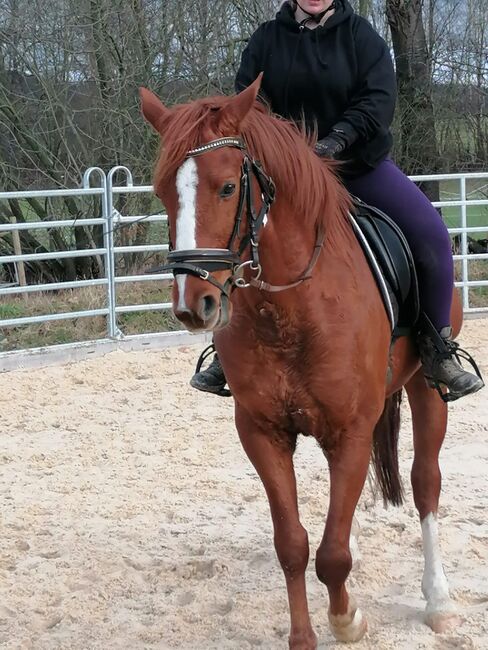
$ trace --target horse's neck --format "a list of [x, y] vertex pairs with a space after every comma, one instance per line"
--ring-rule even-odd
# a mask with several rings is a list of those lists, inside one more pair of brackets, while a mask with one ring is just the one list
[[[361, 250], [346, 217], [342, 217], [335, 222], [325, 223], [325, 240], [316, 264], [307, 279], [294, 288], [273, 292], [251, 287], [233, 293], [234, 315], [230, 326], [218, 334], [219, 338], [238, 341], [253, 350], [256, 345], [258, 349], [294, 350], [305, 335], [311, 346], [317, 339], [317, 333], [325, 333], [331, 325], [343, 327], [345, 321], [363, 308], [358, 306], [358, 295], [365, 295], [364, 304], [367, 308], [368, 296], [377, 292], [368, 292], [367, 265], [361, 263]], [[276, 286], [291, 284], [302, 277], [310, 263], [317, 240], [317, 230], [311, 220], [294, 214], [289, 205], [283, 205], [277, 202], [272, 211], [261, 235], [259, 247], [263, 281]]]
[[[315, 224], [309, 215], [296, 215], [284, 197], [274, 206], [261, 236], [260, 253], [263, 272], [263, 279], [272, 284], [289, 284], [301, 277], [308, 267], [313, 257], [315, 247], [320, 239], [320, 233], [324, 231], [325, 237], [320, 255], [312, 275], [323, 275], [328, 265], [333, 264], [335, 268], [344, 267], [350, 268], [356, 249], [357, 243], [350, 226], [344, 217], [335, 217], [322, 225]], [[325, 258], [330, 262], [324, 265]]]

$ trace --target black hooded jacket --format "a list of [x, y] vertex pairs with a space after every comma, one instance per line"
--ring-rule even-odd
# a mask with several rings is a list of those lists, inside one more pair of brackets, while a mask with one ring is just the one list
[[345, 160], [343, 171], [345, 177], [357, 176], [373, 169], [388, 156], [392, 143], [390, 128], [393, 117], [396, 95], [395, 75], [389, 50], [385, 42], [366, 20], [355, 13], [347, 0], [336, 0], [337, 9], [324, 25], [311, 30], [296, 21], [293, 10], [287, 2], [273, 20], [262, 24], [251, 37], [243, 54], [236, 80], [236, 90], [240, 91], [252, 83], [263, 70], [262, 93], [275, 113], [298, 122], [304, 119], [308, 129], [317, 128], [319, 140], [335, 129], [342, 133], [348, 145], [341, 157]]

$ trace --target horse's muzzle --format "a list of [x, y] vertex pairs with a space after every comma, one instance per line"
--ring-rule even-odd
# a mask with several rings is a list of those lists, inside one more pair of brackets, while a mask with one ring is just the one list
[[182, 305], [180, 301], [174, 305], [173, 311], [176, 318], [189, 330], [195, 332], [213, 330], [218, 323], [219, 319], [219, 306], [217, 301], [213, 295], [204, 295], [199, 298], [190, 306], [186, 306], [186, 303]]
[[183, 282], [179, 281], [177, 273], [173, 293], [173, 311], [176, 318], [189, 330], [193, 332], [212, 331], [226, 326], [229, 322], [232, 309], [228, 295], [216, 287], [209, 286], [202, 277], [193, 277], [187, 274]]

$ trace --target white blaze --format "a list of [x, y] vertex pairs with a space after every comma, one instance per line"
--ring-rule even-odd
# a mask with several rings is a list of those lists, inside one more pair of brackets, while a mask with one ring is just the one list
[[[176, 222], [176, 231], [175, 250], [190, 250], [196, 248], [196, 198], [198, 181], [197, 166], [194, 159], [190, 158], [178, 169], [176, 180], [176, 186], [178, 194], [179, 206]], [[185, 297], [186, 275], [176, 275], [179, 296], [178, 309], [186, 309]]]

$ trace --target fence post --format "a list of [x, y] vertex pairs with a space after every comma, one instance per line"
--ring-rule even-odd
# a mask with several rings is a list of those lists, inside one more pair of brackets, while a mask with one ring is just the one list
[[116, 276], [115, 259], [114, 226], [116, 221], [115, 216], [119, 216], [113, 206], [113, 182], [114, 176], [117, 172], [121, 171], [125, 174], [127, 182], [127, 187], [133, 187], [133, 178], [131, 172], [127, 167], [118, 165], [112, 168], [107, 175], [107, 186], [106, 190], [107, 202], [108, 241], [107, 246], [110, 252], [109, 258], [110, 260], [110, 278], [109, 282], [112, 299], [113, 308], [111, 312], [111, 317], [109, 337], [121, 339], [124, 335], [118, 327], [117, 323], [116, 304], [116, 285], [115, 280]]
[[467, 213], [466, 178], [464, 175], [460, 180], [460, 197], [462, 202], [461, 209], [461, 226], [464, 230], [461, 234], [461, 254], [463, 255], [462, 264], [462, 279], [463, 285], [462, 289], [463, 293], [463, 310], [469, 310], [469, 288], [468, 284], [469, 278], [469, 266], [467, 257], [468, 255], [468, 236], [466, 231], [467, 225]]
[[[26, 286], [27, 284], [26, 279], [24, 261], [20, 261], [15, 263], [15, 267], [16, 269], [19, 286]], [[12, 238], [13, 244], [14, 254], [19, 256], [23, 254], [22, 253], [19, 231], [13, 228], [12, 233]], [[15, 225], [17, 222], [15, 215], [10, 218], [10, 222]]]
[[112, 228], [108, 204], [107, 179], [105, 172], [100, 167], [91, 167], [85, 171], [83, 178], [83, 188], [87, 189], [90, 188], [90, 178], [93, 173], [97, 173], [99, 175], [103, 192], [101, 196], [102, 202], [103, 234], [105, 253], [104, 267], [105, 277], [107, 281], [107, 307], [108, 311], [107, 318], [107, 336], [110, 338], [116, 338], [116, 332], [113, 325], [115, 318], [115, 300], [113, 288], [113, 276], [111, 260], [113, 256], [111, 249], [111, 242], [110, 233]]

